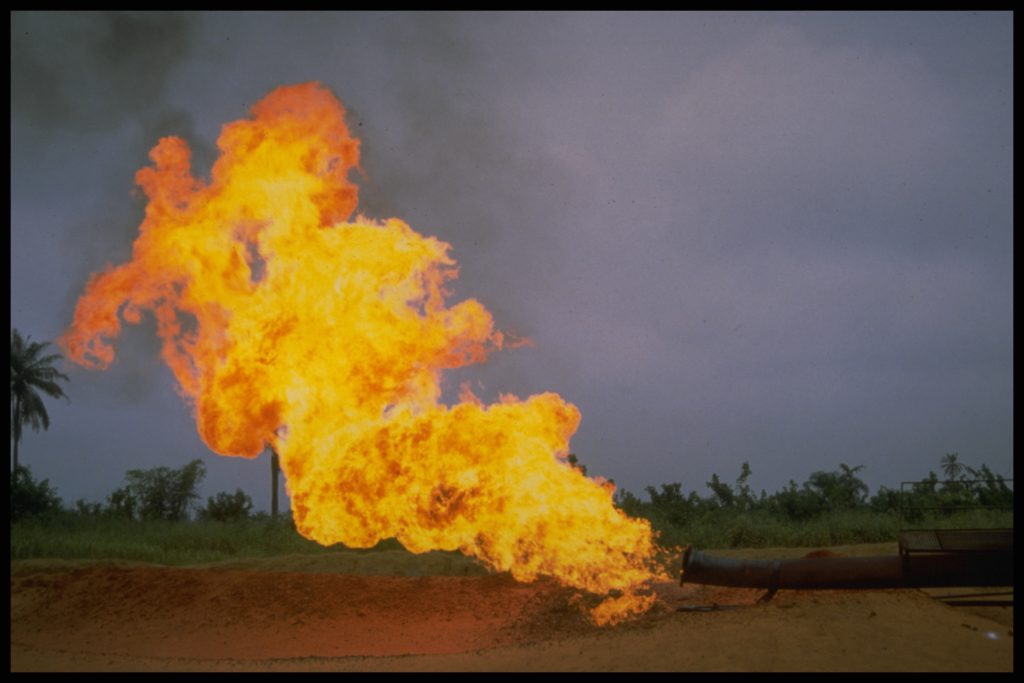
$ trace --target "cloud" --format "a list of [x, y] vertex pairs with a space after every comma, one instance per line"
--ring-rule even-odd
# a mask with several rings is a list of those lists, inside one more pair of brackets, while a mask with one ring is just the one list
[[667, 99], [643, 139], [651, 158], [682, 172], [691, 182], [725, 186], [748, 195], [786, 194], [792, 203], [826, 188], [843, 197], [861, 194], [867, 185], [902, 184], [923, 187], [922, 173], [933, 176], [929, 167], [942, 158], [953, 137], [958, 107], [918, 55], [875, 45], [820, 45], [813, 36], [795, 27], [778, 24], [762, 29], [751, 40], [709, 60], [687, 75]]
[[699, 333], [690, 337], [691, 351], [751, 369], [760, 366], [831, 365], [853, 374], [870, 366], [888, 367], [903, 366], [938, 372], [966, 359], [964, 353], [985, 355], [1006, 353], [1005, 340], [978, 341], [977, 330], [996, 328], [1006, 311], [990, 294], [997, 286], [984, 261], [953, 253], [927, 254], [912, 259], [891, 251], [869, 247], [833, 251], [796, 247], [739, 255], [727, 263], [707, 264], [699, 276], [708, 283], [699, 311], [704, 325], [692, 327]]

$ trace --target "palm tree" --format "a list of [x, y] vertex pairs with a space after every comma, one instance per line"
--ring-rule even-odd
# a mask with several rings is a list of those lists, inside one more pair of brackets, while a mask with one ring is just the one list
[[64, 398], [69, 400], [57, 380], [69, 381], [68, 377], [53, 367], [51, 363], [63, 357], [59, 353], [44, 355], [44, 350], [50, 342], [32, 342], [30, 337], [23, 338], [17, 330], [12, 328], [11, 341], [11, 381], [13, 453], [13, 471], [16, 475], [18, 468], [18, 446], [21, 438], [23, 425], [28, 424], [37, 432], [41, 426], [46, 431], [49, 426], [49, 417], [42, 399], [37, 389], [54, 398]]
[[943, 471], [948, 480], [956, 480], [961, 476], [965, 468], [963, 464], [958, 462], [958, 453], [947, 453], [941, 461]]
[[856, 476], [858, 472], [864, 469], [865, 465], [859, 465], [854, 467], [850, 467], [844, 463], [840, 463], [840, 467], [841, 473], [838, 479], [843, 491], [844, 498], [850, 506], [855, 506], [863, 502], [866, 498], [869, 489], [865, 483]]

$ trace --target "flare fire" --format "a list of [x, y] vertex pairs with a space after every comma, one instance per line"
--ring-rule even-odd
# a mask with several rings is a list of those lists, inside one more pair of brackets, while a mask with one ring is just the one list
[[356, 215], [357, 189], [347, 176], [359, 163], [359, 142], [349, 133], [342, 104], [322, 85], [311, 83], [278, 88], [253, 107], [250, 117], [225, 125], [218, 140], [219, 154], [208, 181], [192, 176], [188, 144], [178, 137], [161, 138], [135, 180], [149, 200], [130, 261], [92, 275], [60, 344], [70, 359], [101, 370], [115, 361], [114, 342], [123, 321], [135, 325], [148, 310], [154, 316], [165, 359], [193, 410], [201, 439], [218, 454], [255, 458], [270, 444], [278, 452], [299, 533], [320, 543], [368, 547], [393, 536], [411, 551], [458, 550], [524, 582], [543, 576], [606, 598], [589, 613], [597, 623], [613, 623], [647, 610], [655, 600], [646, 588], [663, 574], [654, 561], [655, 540], [648, 522], [628, 517], [613, 505], [611, 483], [587, 477], [564, 461], [581, 416], [577, 408], [552, 392], [521, 399], [507, 395], [488, 406], [466, 389], [454, 406], [442, 403], [443, 371], [480, 362], [509, 344], [484, 306], [472, 298], [451, 305], [446, 286], [458, 273], [447, 243], [418, 233], [399, 219], [375, 220]]

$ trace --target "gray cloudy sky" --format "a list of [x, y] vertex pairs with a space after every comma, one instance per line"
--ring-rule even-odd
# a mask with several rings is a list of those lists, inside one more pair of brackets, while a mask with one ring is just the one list
[[[580, 407], [584, 419], [571, 447], [591, 470], [638, 494], [647, 485], [677, 481], [703, 495], [712, 472], [731, 482], [749, 460], [754, 489], [774, 490], [817, 471], [858, 464], [871, 490], [927, 475], [948, 451], [1012, 477], [1012, 15], [1008, 13], [793, 13], [179, 14], [13, 13], [11, 19], [11, 324], [37, 340], [61, 335], [90, 272], [128, 259], [144, 206], [132, 179], [161, 135], [186, 137], [199, 173], [209, 170], [219, 130], [279, 85], [319, 80], [343, 102], [362, 145], [361, 211], [374, 218], [400, 217], [420, 232], [447, 240], [462, 268], [454, 300], [475, 296], [493, 312], [498, 327], [530, 337], [536, 346], [499, 353], [489, 364], [453, 372], [450, 385], [472, 379], [484, 399], [554, 390]], [[127, 469], [181, 465], [198, 456], [209, 466], [203, 495], [242, 487], [262, 509], [269, 506], [269, 463], [214, 455], [204, 447], [160, 357], [152, 323], [127, 328], [117, 342], [118, 360], [106, 373], [68, 365], [70, 403], [50, 401], [51, 429], [25, 435], [20, 457], [70, 501], [105, 499]]]

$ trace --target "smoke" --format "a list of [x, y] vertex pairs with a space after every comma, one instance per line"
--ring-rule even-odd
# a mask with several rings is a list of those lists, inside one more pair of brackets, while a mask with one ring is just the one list
[[18, 13], [12, 15], [11, 31], [12, 45], [12, 118], [24, 118], [43, 133], [62, 130], [78, 133], [108, 132], [159, 107], [164, 92], [178, 65], [186, 59], [193, 47], [197, 16], [188, 14], [155, 12], [53, 13]]
[[[350, 106], [350, 125], [362, 140], [360, 211], [376, 217], [397, 216], [453, 245], [453, 255], [460, 263], [460, 278], [451, 285], [456, 296], [473, 295], [485, 303], [505, 330], [534, 340], [545, 353], [554, 351], [549, 339], [537, 338], [546, 292], [556, 286], [565, 263], [573, 256], [562, 242], [563, 226], [572, 219], [568, 196], [555, 190], [572, 187], [569, 168], [551, 163], [540, 141], [515, 128], [520, 109], [531, 104], [509, 100], [509, 93], [522, 89], [544, 66], [533, 61], [509, 60], [502, 46], [509, 38], [478, 16], [435, 14], [387, 18], [387, 31], [403, 51], [376, 53], [377, 63], [366, 67], [373, 74], [375, 93], [361, 93], [361, 82], [341, 83], [339, 78], [325, 78]], [[485, 400], [497, 400], [497, 388], [524, 393], [550, 388], [555, 373], [565, 388], [572, 385], [567, 363], [537, 369], [504, 356], [488, 366], [455, 373], [445, 388], [454, 394], [461, 381], [482, 379]], [[544, 354], [524, 351], [536, 363]]]
[[[72, 199], [66, 204], [88, 207], [71, 214], [59, 229], [71, 237], [55, 241], [62, 279], [67, 282], [57, 311], [63, 321], [69, 319], [81, 288], [91, 272], [109, 262], [127, 258], [143, 214], [144, 202], [134, 191], [134, 171], [143, 164], [154, 141], [166, 135], [180, 135], [192, 141], [196, 169], [204, 174], [214, 157], [214, 147], [198, 135], [190, 112], [166, 104], [168, 90], [178, 69], [198, 50], [198, 15], [162, 12], [15, 12], [11, 18], [11, 105], [12, 127], [12, 164], [29, 183], [46, 188], [47, 195]], [[145, 321], [117, 366], [119, 371], [106, 387], [126, 401], [137, 401], [153, 388], [159, 348], [150, 321]], [[46, 159], [59, 150], [62, 155], [88, 156], [93, 164], [88, 173], [54, 174]], [[43, 226], [35, 225], [31, 231], [14, 233], [20, 236], [33, 235]]]

